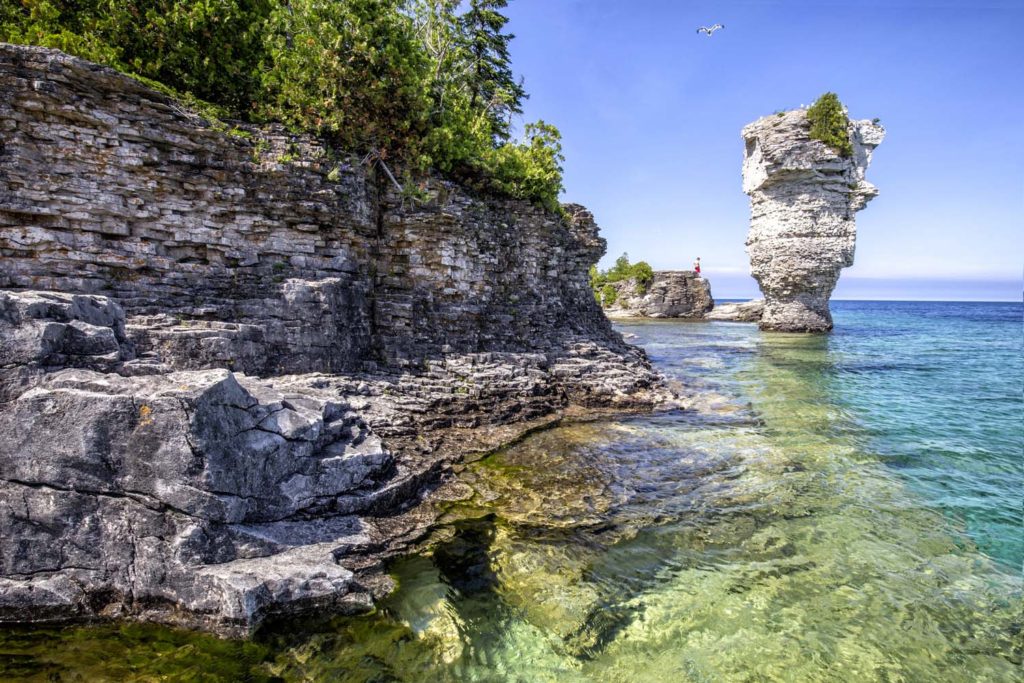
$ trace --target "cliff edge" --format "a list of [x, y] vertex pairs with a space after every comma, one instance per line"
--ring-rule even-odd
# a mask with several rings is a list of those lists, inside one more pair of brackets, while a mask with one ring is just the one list
[[819, 140], [811, 139], [807, 110], [800, 109], [766, 117], [744, 127], [743, 191], [750, 196], [751, 222], [747, 243], [752, 273], [764, 294], [765, 308], [760, 323], [761, 329], [800, 332], [823, 332], [833, 328], [828, 303], [842, 269], [853, 264], [856, 235], [855, 216], [879, 191], [864, 178], [873, 150], [884, 140], [884, 128], [869, 120], [849, 121], [848, 132], [853, 154], [846, 157]]
[[477, 197], [438, 177], [426, 180], [413, 198], [401, 195], [356, 158], [337, 154], [315, 140], [276, 128], [214, 127], [176, 102], [115, 71], [51, 50], [0, 44], [0, 502], [0, 621], [26, 621], [113, 617], [158, 621], [245, 635], [267, 617], [312, 609], [364, 611], [389, 588], [382, 561], [415, 543], [431, 520], [422, 502], [450, 478], [452, 464], [574, 410], [644, 410], [669, 396], [641, 351], [623, 343], [593, 300], [586, 271], [606, 247], [588, 210], [568, 204], [565, 218], [521, 201]]

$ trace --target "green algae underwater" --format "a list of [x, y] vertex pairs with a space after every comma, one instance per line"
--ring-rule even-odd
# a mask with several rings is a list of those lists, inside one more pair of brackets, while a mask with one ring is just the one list
[[[988, 355], [994, 376], [978, 383], [979, 366], [972, 366], [973, 383], [998, 397], [986, 414], [953, 415], [940, 399], [954, 388], [963, 407], [978, 398], [953, 380], [965, 344], [944, 345], [938, 328], [969, 325], [960, 314], [921, 325], [920, 311], [898, 309], [903, 331], [878, 333], [877, 312], [853, 306], [836, 311], [838, 333], [828, 337], [772, 335], [738, 324], [635, 323], [618, 327], [647, 349], [657, 367], [694, 391], [694, 407], [688, 411], [564, 426], [540, 433], [467, 467], [459, 476], [466, 498], [447, 505], [426, 551], [397, 561], [392, 568], [400, 588], [371, 616], [269, 627], [247, 643], [151, 626], [130, 625], [0, 629], [0, 680], [49, 681], [1014, 681], [1022, 679], [1022, 548], [1013, 531], [1021, 490], [1019, 418], [1019, 310], [998, 310], [972, 337]], [[987, 451], [958, 466], [955, 455], [983, 437]], [[935, 483], [954, 480], [956, 496]]]

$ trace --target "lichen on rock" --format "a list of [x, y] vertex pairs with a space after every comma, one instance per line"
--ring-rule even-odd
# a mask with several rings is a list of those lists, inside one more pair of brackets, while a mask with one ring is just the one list
[[879, 193], [864, 177], [874, 149], [883, 141], [885, 129], [871, 120], [853, 120], [848, 123], [852, 153], [848, 157], [821, 141], [812, 138], [806, 110], [800, 109], [759, 119], [742, 130], [746, 153], [743, 164], [743, 191], [751, 197], [751, 223], [747, 241], [752, 273], [764, 294], [765, 308], [760, 323], [761, 329], [797, 332], [824, 332], [833, 328], [828, 303], [842, 269], [853, 264], [856, 235], [855, 214]]

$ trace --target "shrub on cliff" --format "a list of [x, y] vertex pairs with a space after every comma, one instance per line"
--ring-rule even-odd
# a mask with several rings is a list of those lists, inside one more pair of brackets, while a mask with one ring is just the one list
[[430, 64], [417, 43], [408, 17], [400, 13], [400, 0], [348, 0], [339, 3], [320, 0], [292, 0], [275, 5], [266, 28], [267, 59], [262, 78], [263, 94], [256, 108], [264, 118], [282, 121], [296, 129], [314, 131], [326, 137], [340, 147], [359, 151], [376, 150], [395, 151], [412, 149], [425, 132], [430, 105], [425, 83]]
[[829, 92], [821, 96], [807, 111], [807, 118], [811, 125], [810, 137], [821, 141], [836, 151], [840, 156], [847, 157], [852, 156], [853, 150], [848, 129], [849, 121], [846, 111], [835, 93]]
[[632, 265], [631, 275], [636, 281], [641, 293], [645, 293], [653, 281], [654, 277], [653, 268], [647, 263], [642, 261]]
[[564, 158], [561, 152], [561, 135], [557, 128], [542, 121], [526, 125], [523, 142], [507, 142], [483, 154], [482, 168], [489, 187], [510, 197], [533, 200], [553, 211], [559, 211], [558, 195], [561, 189], [562, 162]]

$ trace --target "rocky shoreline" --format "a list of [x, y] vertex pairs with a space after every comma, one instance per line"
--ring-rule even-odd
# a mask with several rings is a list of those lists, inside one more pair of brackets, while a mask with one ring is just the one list
[[563, 217], [521, 201], [475, 196], [441, 178], [426, 179], [414, 198], [399, 193], [373, 170], [310, 139], [275, 128], [217, 128], [131, 78], [54, 50], [0, 45], [2, 148], [0, 152], [0, 565], [0, 622], [22, 622], [122, 618], [182, 625], [234, 636], [247, 635], [265, 619], [318, 610], [364, 612], [391, 587], [381, 562], [415, 543], [432, 521], [423, 500], [442, 493], [455, 465], [560, 419], [672, 405], [674, 393], [638, 350], [613, 331], [590, 292], [586, 272], [606, 247], [588, 210], [566, 204]]

